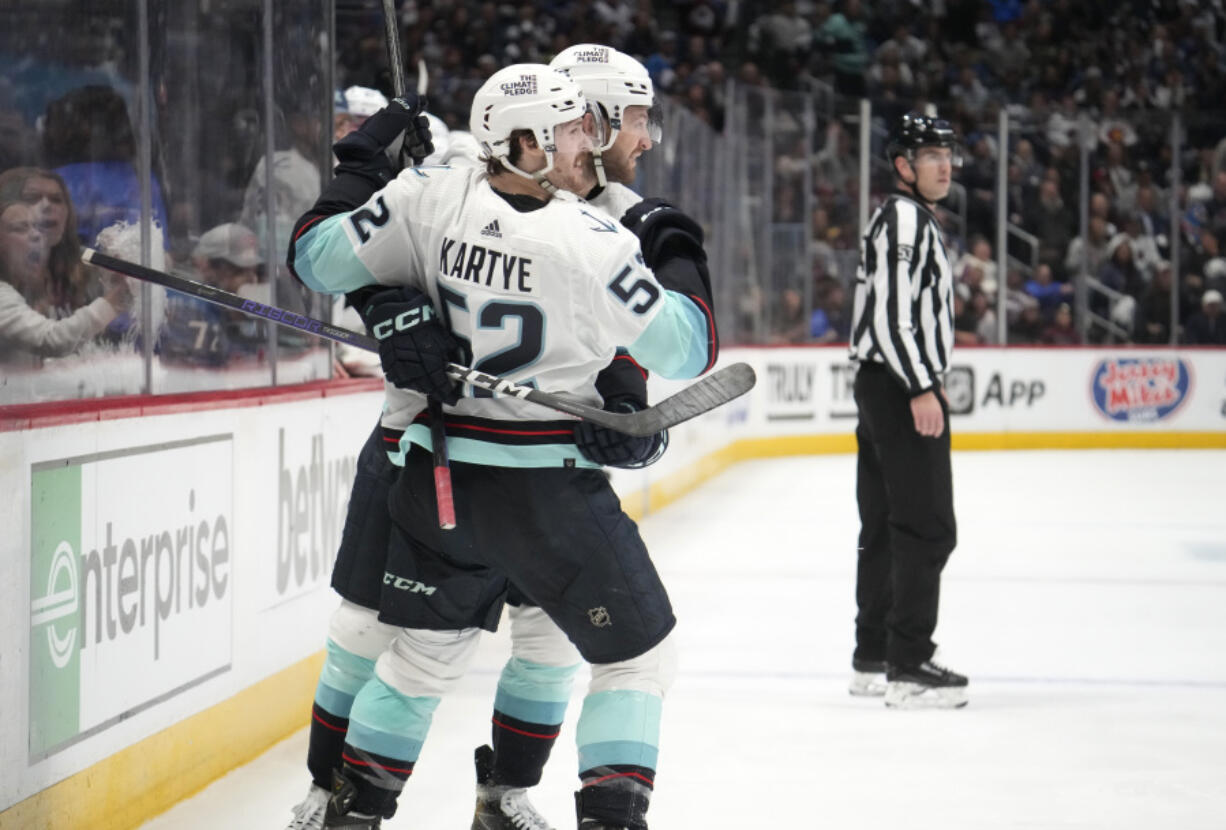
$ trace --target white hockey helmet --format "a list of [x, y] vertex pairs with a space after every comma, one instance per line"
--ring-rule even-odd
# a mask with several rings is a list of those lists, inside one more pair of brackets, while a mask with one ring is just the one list
[[[617, 138], [626, 109], [631, 106], [643, 106], [650, 110], [654, 102], [654, 89], [648, 70], [636, 59], [611, 47], [597, 44], [579, 44], [566, 48], [552, 60], [549, 66], [564, 73], [579, 85], [588, 101], [598, 104], [602, 109], [608, 128], [600, 150], [608, 150]], [[659, 141], [659, 125], [653, 122], [649, 126], [649, 135], [653, 141]]]
[[[580, 87], [564, 75], [543, 64], [514, 64], [495, 72], [474, 95], [470, 116], [470, 130], [487, 157], [500, 161], [509, 171], [534, 180], [551, 190], [544, 177], [553, 167], [556, 149], [555, 127], [585, 116], [587, 105]], [[523, 172], [508, 160], [512, 148], [511, 135], [514, 130], [530, 130], [547, 158], [545, 169], [532, 173]]]
[[360, 118], [368, 117], [388, 105], [388, 101], [382, 93], [374, 89], [355, 85], [347, 88], [336, 99], [336, 110]]

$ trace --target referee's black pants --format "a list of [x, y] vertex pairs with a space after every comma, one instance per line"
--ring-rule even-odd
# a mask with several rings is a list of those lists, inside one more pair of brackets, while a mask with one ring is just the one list
[[948, 406], [938, 393], [945, 416], [945, 428], [938, 438], [922, 437], [916, 432], [906, 391], [881, 364], [862, 362], [853, 385], [859, 417], [856, 433], [858, 445], [857, 498], [861, 521], [857, 578], [856, 659], [883, 660], [895, 665], [915, 665], [929, 659], [936, 647], [931, 638], [937, 623], [941, 572], [956, 543], [956, 525], [953, 507]]

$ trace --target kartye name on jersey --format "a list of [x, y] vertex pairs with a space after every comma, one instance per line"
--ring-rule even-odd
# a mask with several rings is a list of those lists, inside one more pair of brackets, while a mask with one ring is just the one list
[[532, 260], [473, 243], [459, 242], [444, 235], [440, 247], [440, 272], [445, 276], [477, 284], [510, 293], [536, 294], [535, 283], [530, 282]]

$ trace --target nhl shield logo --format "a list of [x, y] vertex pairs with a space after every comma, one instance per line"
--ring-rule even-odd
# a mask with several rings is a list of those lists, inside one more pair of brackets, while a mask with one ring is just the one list
[[593, 608], [588, 610], [589, 619], [592, 625], [599, 628], [607, 627], [611, 625], [611, 618], [606, 608], [602, 606]]

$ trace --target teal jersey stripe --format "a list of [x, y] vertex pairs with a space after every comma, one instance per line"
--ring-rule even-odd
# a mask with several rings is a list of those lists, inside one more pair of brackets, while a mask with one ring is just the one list
[[669, 300], [629, 348], [630, 354], [642, 365], [669, 379], [683, 379], [696, 377], [709, 363], [708, 345], [709, 335], [706, 315], [689, 297], [667, 290]]
[[324, 710], [338, 717], [348, 717], [356, 694], [373, 675], [375, 661], [349, 652], [328, 638], [326, 645], [326, 659], [317, 685], [314, 701]]
[[654, 769], [657, 757], [663, 698], [640, 691], [614, 690], [585, 697], [583, 708], [577, 727], [576, 741], [579, 749], [580, 773], [598, 766], [613, 764], [634, 764]]
[[560, 724], [563, 720], [573, 685], [573, 679], [581, 664], [561, 667], [541, 664], [512, 657], [506, 664], [500, 677], [495, 702], [497, 710], [517, 719], [539, 724]]
[[579, 750], [579, 772], [583, 773], [597, 768], [618, 765], [633, 765], [655, 770], [658, 762], [658, 748], [645, 743], [629, 741], [611, 741], [601, 743], [580, 745]]
[[555, 725], [564, 722], [568, 700], [555, 702], [545, 701], [535, 701], [515, 696], [499, 688], [495, 699], [494, 708], [498, 711], [518, 720], [536, 724]]
[[350, 716], [350, 723], [346, 741], [356, 748], [388, 757], [410, 761], [416, 761], [431, 724], [433, 714], [440, 701], [439, 697], [410, 697], [400, 694], [376, 676], [357, 695]]
[[294, 269], [304, 284], [315, 291], [334, 294], [342, 293], [377, 282], [366, 266], [358, 257], [352, 242], [345, 231], [344, 222], [350, 217], [348, 212], [327, 217], [309, 228], [295, 243]]
[[348, 718], [352, 709], [355, 693], [341, 691], [326, 685], [322, 679], [317, 684], [314, 701], [320, 708], [334, 716], [342, 718]]
[[[579, 468], [598, 469], [602, 466], [585, 458], [573, 444], [550, 444], [522, 446], [500, 444], [467, 438], [448, 436], [447, 443], [449, 457], [453, 461], [490, 466], [535, 468], [569, 466]], [[402, 466], [410, 444], [415, 444], [432, 451], [432, 443], [427, 425], [415, 423], [410, 425], [401, 437], [398, 452], [388, 452], [392, 461]]]
[[389, 733], [358, 723], [351, 719], [346, 736], [346, 743], [363, 751], [394, 759], [415, 763], [419, 757], [424, 741], [408, 737]]

